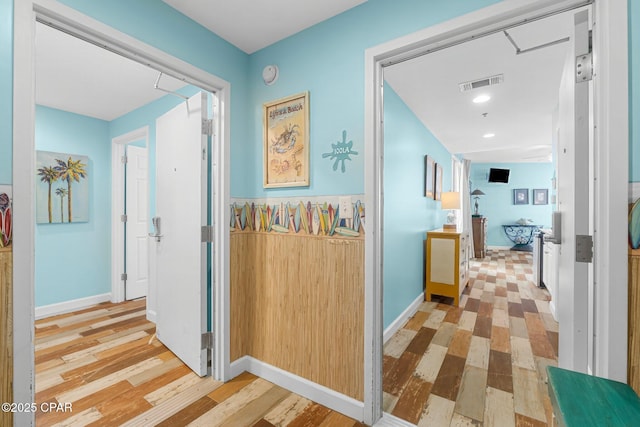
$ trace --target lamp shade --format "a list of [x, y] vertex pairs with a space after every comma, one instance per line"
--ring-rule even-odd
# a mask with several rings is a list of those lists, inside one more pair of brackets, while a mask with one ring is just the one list
[[460, 209], [461, 205], [460, 204], [460, 192], [442, 192], [442, 209]]
[[484, 193], [480, 190], [479, 189], [475, 189], [471, 194], [472, 196], [476, 196], [485, 195], [485, 193]]

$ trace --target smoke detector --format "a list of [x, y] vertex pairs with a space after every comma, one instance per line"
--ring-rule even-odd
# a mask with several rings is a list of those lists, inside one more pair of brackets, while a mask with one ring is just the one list
[[494, 85], [503, 83], [504, 79], [504, 74], [500, 74], [477, 80], [460, 83], [459, 86], [461, 92], [466, 92], [475, 89]]

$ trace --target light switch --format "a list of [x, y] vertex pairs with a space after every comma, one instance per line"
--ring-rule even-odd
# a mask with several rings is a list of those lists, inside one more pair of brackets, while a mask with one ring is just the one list
[[353, 208], [350, 196], [341, 196], [339, 199], [339, 215], [341, 219], [345, 219], [350, 220], [353, 218]]

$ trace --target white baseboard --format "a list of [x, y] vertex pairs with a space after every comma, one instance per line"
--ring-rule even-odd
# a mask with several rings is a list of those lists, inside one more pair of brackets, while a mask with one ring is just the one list
[[557, 315], [556, 306], [554, 301], [553, 300], [549, 302], [549, 307], [552, 315], [554, 319], [555, 320], [557, 321], [558, 320]]
[[424, 293], [421, 293], [385, 330], [383, 334], [383, 344], [387, 342], [405, 323], [408, 319], [412, 317], [417, 311], [419, 307], [424, 301]]
[[510, 250], [511, 248], [511, 246], [487, 246], [487, 249], [492, 250]]
[[327, 407], [357, 420], [362, 421], [364, 416], [364, 403], [345, 395], [286, 371], [258, 360], [250, 356], [245, 356], [231, 363], [231, 377], [233, 378], [245, 371], [249, 372], [286, 389], [323, 405]]
[[86, 308], [104, 302], [111, 300], [111, 293], [104, 293], [106, 294], [101, 294], [58, 303], [43, 306], [35, 307], [35, 319], [40, 319], [52, 316], [66, 313]]
[[156, 323], [156, 312], [157, 311], [148, 309], [146, 315], [147, 320], [152, 321], [150, 322]]
[[373, 426], [378, 427], [415, 427], [415, 425], [409, 422], [399, 418], [391, 414], [384, 412], [382, 418]]

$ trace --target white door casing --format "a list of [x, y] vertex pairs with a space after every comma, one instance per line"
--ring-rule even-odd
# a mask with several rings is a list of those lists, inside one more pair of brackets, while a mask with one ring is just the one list
[[156, 119], [156, 219], [160, 224], [153, 230], [159, 237], [152, 237], [155, 241], [156, 265], [156, 283], [155, 288], [157, 337], [198, 375], [207, 375], [207, 350], [201, 348], [201, 337], [207, 327], [207, 273], [206, 244], [201, 242], [201, 227], [207, 225], [207, 180], [208, 164], [207, 137], [202, 134], [202, 123], [207, 117], [207, 95], [201, 92]]
[[558, 209], [561, 213], [562, 233], [561, 237], [559, 265], [559, 283], [557, 307], [559, 326], [559, 366], [564, 368], [586, 373], [588, 369], [589, 341], [589, 264], [584, 262], [576, 262], [576, 251], [577, 235], [589, 235], [591, 213], [589, 208], [590, 156], [590, 127], [589, 101], [590, 81], [576, 82], [575, 56], [589, 52], [589, 21], [588, 11], [581, 11], [575, 15], [575, 28], [571, 37], [571, 45], [564, 69], [559, 92], [559, 138], [557, 148], [557, 161]]
[[126, 233], [126, 268], [125, 301], [146, 296], [148, 291], [149, 277], [148, 246], [148, 157], [146, 148], [129, 145], [127, 149], [126, 174], [126, 221], [125, 225]]

